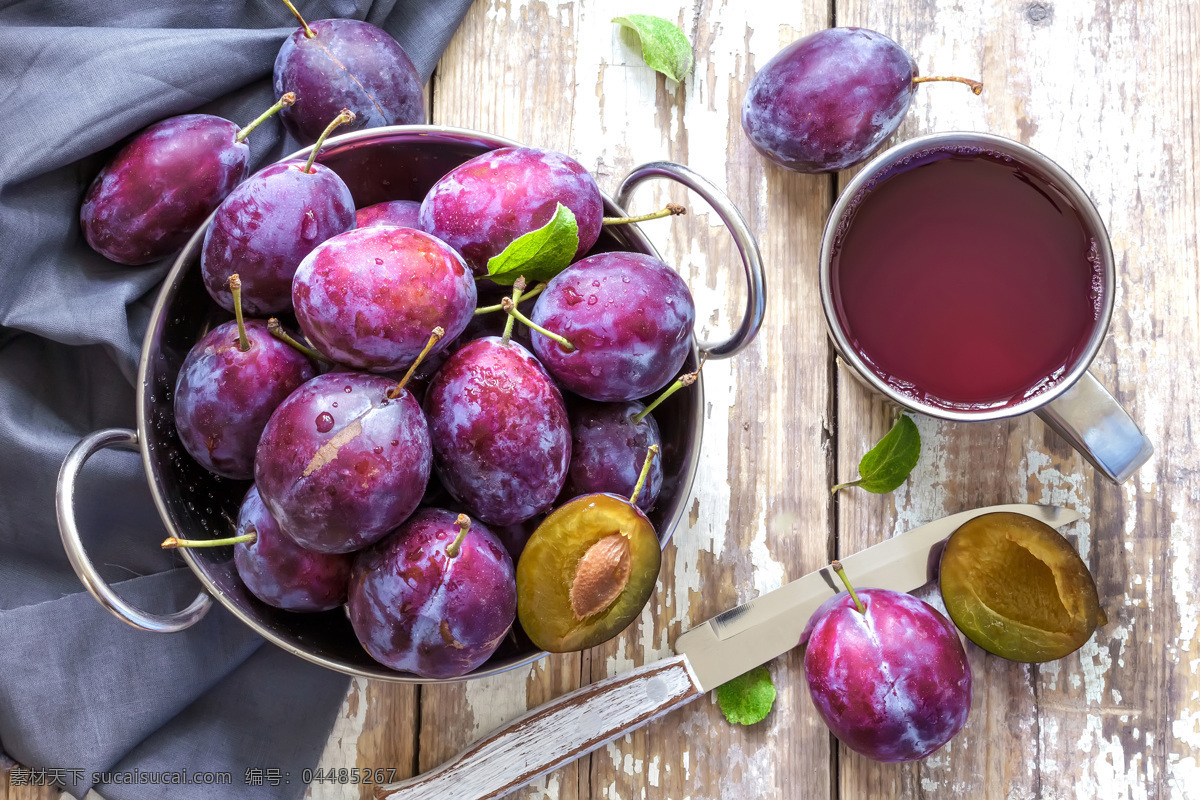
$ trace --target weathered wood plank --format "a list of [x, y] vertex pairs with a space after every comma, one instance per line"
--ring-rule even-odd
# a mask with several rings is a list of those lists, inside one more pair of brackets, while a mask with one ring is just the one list
[[[599, 4], [580, 18], [589, 22], [576, 63], [580, 84], [596, 86], [586, 117], [603, 120], [595, 140], [601, 164], [618, 178], [639, 162], [663, 158], [683, 162], [724, 187], [758, 236], [767, 270], [769, 302], [765, 325], [753, 347], [727, 362], [709, 362], [705, 369], [706, 413], [702, 461], [687, 524], [680, 527], [666, 556], [659, 591], [633, 629], [591, 655], [591, 676], [594, 680], [663, 655], [680, 630], [821, 565], [829, 557], [830, 505], [823, 485], [831, 470], [825, 432], [831, 427], [828, 357], [811, 259], [830, 200], [828, 178], [798, 175], [769, 167], [753, 152], [740, 127], [740, 100], [756, 68], [800, 30], [827, 25], [826, 3], [799, 3], [784, 11], [768, 4], [702, 2], [683, 6], [664, 1], [644, 4], [637, 10], [676, 20], [695, 44], [696, 72], [679, 86], [646, 68], [635, 40], [608, 27], [608, 19], [624, 10], [620, 4]], [[725, 721], [713, 701], [697, 703], [591, 757], [591, 796], [608, 800], [632, 797], [828, 797], [831, 786], [828, 736], [811, 707], [794, 702], [804, 693], [798, 655], [771, 667], [780, 692], [779, 711], [758, 727], [738, 729]], [[669, 199], [687, 204], [693, 213], [666, 226], [646, 226], [664, 257], [684, 274], [696, 297], [702, 338], [717, 339], [731, 330], [743, 305], [737, 255], [718, 221], [697, 198], [658, 186], [639, 197], [639, 208], [652, 208]]]
[[[850, 553], [920, 522], [967, 507], [1005, 501], [1055, 502], [1076, 507], [1087, 516], [1068, 533], [1092, 568], [1111, 621], [1077, 655], [1036, 668], [1005, 662], [969, 645], [977, 690], [967, 731], [920, 766], [883, 766], [841, 750], [841, 790], [845, 797], [1194, 797], [1200, 784], [1196, 614], [1198, 560], [1194, 542], [1200, 497], [1190, 430], [1200, 405], [1195, 373], [1174, 360], [1197, 349], [1196, 157], [1200, 149], [1195, 126], [1173, 124], [1191, 117], [1197, 104], [1195, 55], [1198, 37], [1195, 8], [1184, 0], [1149, 4], [990, 3], [983, 0], [883, 4], [838, 0], [836, 20], [886, 32], [912, 51], [923, 72], [982, 77], [988, 88], [980, 99], [923, 86], [900, 137], [936, 130], [983, 129], [1022, 140], [1056, 159], [1090, 192], [1110, 229], [1118, 264], [1116, 310], [1110, 335], [1093, 368], [1139, 421], [1159, 450], [1153, 460], [1124, 488], [1108, 484], [1036, 419], [964, 425], [920, 421], [927, 449], [911, 481], [890, 498], [845, 492], [839, 501], [839, 547]], [[858, 457], [888, 428], [892, 412], [844, 375], [838, 380], [839, 471], [852, 476]]]

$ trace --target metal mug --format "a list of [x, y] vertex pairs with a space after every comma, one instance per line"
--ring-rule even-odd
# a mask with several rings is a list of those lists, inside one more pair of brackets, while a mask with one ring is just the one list
[[[295, 614], [271, 607], [256, 599], [237, 578], [230, 547], [180, 551], [204, 589], [186, 609], [166, 614], [152, 614], [126, 603], [100, 575], [86, 553], [74, 516], [75, 484], [88, 458], [103, 448], [115, 448], [140, 452], [155, 504], [169, 535], [181, 538], [213, 538], [231, 534], [248, 482], [231, 481], [208, 473], [183, 450], [175, 430], [172, 398], [179, 369], [195, 341], [229, 316], [212, 302], [201, 282], [199, 260], [207, 221], [185, 246], [163, 284], [153, 310], [141, 353], [137, 397], [137, 430], [103, 429], [83, 438], [65, 458], [58, 478], [57, 505], [59, 528], [68, 558], [87, 590], [110, 612], [133, 627], [156, 632], [178, 632], [200, 621], [216, 600], [266, 639], [300, 657], [345, 674], [380, 680], [417, 683], [443, 683], [392, 670], [374, 661], [359, 644], [342, 609], [316, 614]], [[365, 129], [327, 140], [318, 160], [339, 174], [348, 185], [358, 207], [399, 198], [420, 199], [435, 181], [457, 165], [485, 152], [519, 143], [471, 130], [425, 125]], [[670, 178], [704, 197], [725, 223], [742, 258], [747, 284], [747, 306], [737, 330], [724, 342], [692, 344], [686, 365], [694, 370], [701, 356], [726, 359], [748, 346], [761, 327], [765, 305], [763, 269], [757, 244], [742, 215], [716, 186], [682, 165], [657, 161], [634, 169], [623, 181], [614, 199], [602, 194], [606, 215], [622, 216], [634, 189], [650, 178]], [[664, 481], [657, 507], [649, 514], [664, 546], [683, 515], [697, 468], [704, 415], [703, 378], [672, 396], [655, 412], [663, 442]], [[510, 636], [495, 655], [467, 678], [492, 675], [527, 664], [543, 656], [527, 639]], [[595, 250], [628, 250], [658, 257], [654, 247], [635, 224], [605, 228]], [[308, 147], [288, 159], [307, 158]], [[157, 537], [144, 546], [158, 547]]]
[[[952, 132], [923, 135], [896, 145], [873, 159], [851, 180], [834, 205], [823, 232], [820, 254], [820, 293], [829, 333], [844, 364], [851, 368], [859, 380], [906, 409], [940, 419], [968, 422], [1001, 419], [1034, 411], [1102, 473], [1117, 484], [1126, 480], [1152, 455], [1153, 447], [1134, 421], [1088, 369], [1101, 346], [1111, 320], [1115, 286], [1115, 268], [1110, 241], [1102, 220], [1087, 194], [1061, 167], [1039, 152], [1016, 141], [986, 133]], [[833, 300], [832, 254], [837, 240], [844, 234], [857, 200], [899, 168], [924, 155], [957, 150], [968, 154], [982, 150], [1006, 156], [1037, 172], [1071, 200], [1096, 243], [1103, 274], [1103, 296], [1098, 321], [1084, 351], [1059, 382], [1040, 393], [1011, 406], [974, 412], [937, 407], [901, 393], [876, 374], [856, 351], [841, 326]]]

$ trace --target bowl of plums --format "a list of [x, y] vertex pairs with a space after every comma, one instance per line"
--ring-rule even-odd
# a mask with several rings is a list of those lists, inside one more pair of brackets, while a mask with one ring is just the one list
[[[393, 681], [428, 682], [490, 675], [529, 663], [548, 652], [581, 651], [617, 635], [642, 613], [658, 582], [662, 550], [684, 514], [702, 440], [704, 360], [732, 356], [754, 339], [764, 314], [763, 277], [757, 246], [741, 215], [714, 185], [681, 165], [659, 162], [636, 168], [610, 199], [577, 160], [475, 131], [423, 125], [380, 126], [331, 136], [345, 111], [314, 145], [238, 181], [186, 243], [157, 296], [140, 360], [137, 430], [105, 429], [82, 440], [63, 463], [58, 496], [60, 527], [71, 563], [93, 596], [122, 620], [149, 631], [174, 632], [197, 622], [216, 600], [268, 640], [303, 658], [346, 674]], [[162, 615], [134, 608], [107, 585], [89, 561], [74, 520], [74, 484], [88, 456], [108, 446], [139, 451], [169, 539], [204, 587], [189, 607]], [[742, 257], [747, 289], [745, 313], [727, 341], [700, 345], [693, 332], [697, 312], [685, 281], [656, 252], [637, 222], [684, 211], [678, 205], [635, 219], [625, 211], [635, 187], [651, 178], [675, 179], [701, 196], [725, 222]]]

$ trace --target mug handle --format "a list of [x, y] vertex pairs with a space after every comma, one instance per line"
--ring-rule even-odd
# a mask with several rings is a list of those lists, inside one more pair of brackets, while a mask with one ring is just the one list
[[747, 304], [740, 323], [734, 333], [723, 342], [699, 344], [699, 351], [715, 359], [723, 359], [736, 354], [749, 345], [761, 328], [765, 311], [765, 282], [761, 255], [756, 241], [744, 217], [724, 192], [707, 179], [685, 166], [671, 162], [651, 162], [635, 168], [623, 180], [614, 198], [617, 205], [626, 210], [633, 191], [642, 183], [650, 178], [665, 178], [673, 180], [692, 190], [709, 203], [727, 227], [741, 256], [747, 282]]
[[134, 627], [152, 632], [171, 633], [189, 628], [203, 618], [212, 606], [212, 597], [202, 591], [186, 609], [166, 615], [153, 614], [133, 607], [120, 597], [99, 574], [90, 560], [82, 543], [76, 523], [74, 511], [76, 482], [84, 465], [91, 456], [102, 449], [113, 448], [136, 452], [140, 450], [137, 431], [114, 428], [96, 431], [80, 440], [66, 456], [59, 473], [56, 492], [57, 517], [61, 538], [70, 563], [84, 586], [101, 605], [119, 619]]
[[1079, 380], [1064, 393], [1035, 412], [1043, 421], [1061, 435], [1098, 470], [1115, 483], [1121, 484], [1151, 457], [1154, 448], [1130, 416], [1096, 378], [1089, 372], [1085, 372]]

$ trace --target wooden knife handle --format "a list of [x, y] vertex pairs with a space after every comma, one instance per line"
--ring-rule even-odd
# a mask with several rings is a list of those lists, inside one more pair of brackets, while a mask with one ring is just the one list
[[399, 783], [377, 787], [376, 796], [380, 800], [487, 800], [504, 796], [540, 776], [566, 764], [639, 727], [701, 696], [702, 692], [685, 657], [681, 655], [588, 685], [539, 707], [477, 741], [452, 760], [431, 771]]

